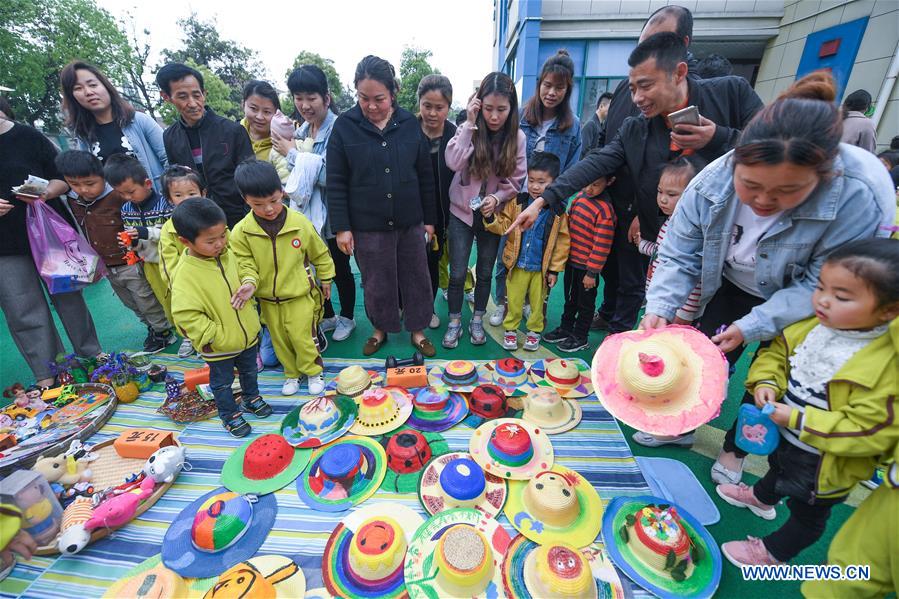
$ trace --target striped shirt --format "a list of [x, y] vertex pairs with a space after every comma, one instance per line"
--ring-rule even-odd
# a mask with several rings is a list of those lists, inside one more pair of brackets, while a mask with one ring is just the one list
[[[638, 249], [643, 254], [651, 257], [651, 261], [646, 278], [646, 290], [648, 291], [652, 277], [658, 261], [658, 250], [665, 236], [670, 221], [670, 217], [661, 225], [656, 242], [641, 239]], [[677, 316], [683, 319], [691, 322], [696, 318], [700, 305], [701, 286], [698, 282], [691, 292], [682, 308], [677, 311]]]
[[588, 197], [582, 192], [576, 196], [569, 209], [569, 228], [570, 240], [569, 263], [587, 271], [595, 276], [601, 272], [612, 246], [615, 231], [616, 219], [608, 193], [604, 192], [596, 197]]

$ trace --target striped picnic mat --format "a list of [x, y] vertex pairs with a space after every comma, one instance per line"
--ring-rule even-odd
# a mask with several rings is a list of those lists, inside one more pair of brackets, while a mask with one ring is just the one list
[[[192, 468], [182, 473], [170, 490], [148, 511], [125, 527], [74, 556], [36, 557], [27, 563], [19, 563], [8, 578], [0, 584], [0, 597], [67, 598], [100, 597], [110, 585], [138, 563], [158, 553], [167, 526], [188, 503], [218, 486], [222, 464], [232, 451], [245, 441], [229, 436], [216, 418], [180, 426], [155, 411], [165, 397], [160, 384], [152, 391], [143, 393], [135, 403], [119, 405], [109, 422], [89, 440], [94, 443], [117, 437], [122, 430], [134, 427], [178, 431]], [[579, 401], [583, 408], [583, 420], [574, 430], [552, 437], [556, 461], [581, 473], [598, 491], [605, 504], [615, 496], [647, 494], [648, 488], [616, 421], [591, 395]], [[320, 558], [330, 533], [346, 513], [329, 514], [308, 509], [299, 499], [292, 483], [276, 493], [279, 511], [274, 527], [260, 550], [261, 554], [281, 554], [295, 557], [305, 571], [310, 589], [321, 585]], [[248, 417], [255, 434], [278, 432], [281, 418], [306, 396], [283, 397], [279, 395], [284, 376], [281, 372], [268, 370], [258, 374], [261, 391], [276, 413], [265, 420]], [[453, 451], [467, 451], [471, 429], [462, 424], [442, 433]], [[328, 381], [345, 367], [356, 363], [370, 369], [382, 369], [383, 360], [327, 361], [325, 374]], [[416, 495], [401, 495], [380, 490], [370, 501], [397, 501], [424, 514]], [[176, 373], [202, 365], [196, 360], [181, 360], [165, 354], [154, 359]], [[503, 514], [500, 520], [512, 536], [516, 535]], [[639, 589], [632, 588], [636, 595], [645, 596]]]

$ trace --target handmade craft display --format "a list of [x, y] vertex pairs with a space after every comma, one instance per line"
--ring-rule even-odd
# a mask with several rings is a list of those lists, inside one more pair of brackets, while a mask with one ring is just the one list
[[438, 433], [423, 433], [407, 427], [403, 427], [397, 431], [379, 438], [379, 441], [385, 450], [388, 468], [381, 486], [386, 490], [397, 493], [413, 493], [417, 492], [420, 473], [435, 456], [440, 456], [449, 452], [449, 447], [445, 439]]
[[523, 398], [523, 409], [522, 419], [538, 427], [545, 433], [550, 435], [563, 433], [572, 429], [582, 420], [582, 406], [575, 400], [565, 400], [561, 397], [556, 389], [548, 387], [534, 387]]
[[282, 488], [294, 481], [307, 466], [311, 458], [312, 450], [292, 447], [283, 436], [276, 434], [265, 434], [246, 442], [229, 456], [222, 467], [221, 476], [221, 484], [232, 492], [243, 494], [265, 495]]
[[375, 440], [367, 437], [353, 436], [345, 436], [330, 445], [314, 450], [309, 467], [297, 480], [297, 492], [300, 499], [309, 507], [315, 510], [332, 512], [345, 511], [373, 495], [380, 486], [387, 470], [385, 449]]
[[531, 383], [539, 387], [550, 387], [556, 389], [561, 396], [566, 399], [577, 399], [585, 397], [593, 393], [593, 386], [590, 376], [590, 368], [581, 360], [577, 359], [555, 358], [554, 359], [538, 360], [529, 368], [529, 376]]
[[355, 422], [358, 411], [357, 403], [351, 397], [342, 395], [315, 398], [291, 410], [283, 419], [281, 425], [281, 433], [290, 445], [300, 448], [314, 448], [332, 442], [348, 432]]
[[468, 413], [468, 404], [464, 396], [457, 392], [452, 392], [441, 386], [428, 386], [418, 389], [414, 394], [412, 412], [407, 422], [409, 427], [426, 432], [439, 432], [449, 429], [463, 420]]
[[383, 382], [383, 378], [381, 374], [374, 370], [367, 370], [358, 365], [352, 365], [341, 370], [335, 378], [327, 383], [325, 389], [325, 395], [340, 395], [355, 398], [364, 391]]
[[475, 430], [470, 439], [469, 450], [474, 460], [487, 472], [506, 479], [527, 480], [539, 472], [552, 468], [554, 456], [552, 444], [548, 436], [540, 429], [520, 419], [506, 419], [488, 421]]
[[166, 398], [161, 406], [156, 411], [163, 414], [177, 423], [184, 423], [200, 421], [213, 417], [217, 414], [217, 408], [213, 400], [204, 396], [195, 389], [190, 391], [172, 376], [165, 378]]
[[598, 597], [597, 583], [586, 556], [577, 548], [562, 542], [538, 545], [520, 535], [513, 540], [503, 560], [502, 569], [504, 589], [508, 597], [563, 597], [589, 599]]
[[438, 365], [431, 368], [428, 373], [428, 381], [431, 386], [442, 386], [457, 392], [470, 392], [478, 385], [478, 374], [476, 365], [472, 362], [465, 360], [454, 360], [448, 362], [443, 366]]
[[712, 597], [720, 582], [721, 570], [721, 554], [717, 544], [705, 528], [681, 507], [652, 496], [618, 497], [610, 502], [603, 518], [603, 538], [610, 557], [617, 567], [639, 586], [664, 599], [686, 597]]
[[528, 367], [526, 363], [518, 358], [509, 357], [488, 362], [478, 366], [479, 384], [485, 384], [496, 385], [503, 389], [507, 396], [524, 395], [531, 386], [528, 382]]
[[592, 374], [598, 400], [613, 416], [637, 430], [656, 435], [678, 435], [695, 429], [716, 417], [727, 394], [728, 366], [725, 357], [710, 339], [693, 327], [673, 325], [663, 328], [623, 332], [606, 337], [593, 358]]
[[382, 435], [397, 429], [407, 421], [413, 409], [411, 392], [399, 387], [370, 388], [361, 394], [357, 400], [359, 409], [356, 419], [349, 431], [354, 435], [369, 436], [375, 436]]
[[462, 508], [479, 510], [488, 517], [495, 518], [503, 508], [508, 492], [508, 487], [505, 479], [486, 473], [466, 452], [454, 452], [433, 459], [422, 473], [418, 491], [421, 504], [428, 513], [433, 515], [448, 509]]
[[378, 503], [363, 507], [346, 516], [331, 534], [323, 553], [321, 565], [323, 582], [333, 596], [350, 598], [365, 597], [398, 598], [407, 596], [404, 575], [404, 566], [407, 549], [415, 533], [425, 520], [407, 506], [384, 503]]
[[216, 579], [212, 587], [203, 595], [203, 599], [290, 599], [301, 598], [305, 595], [306, 584], [303, 570], [289, 557], [278, 555], [266, 555], [254, 557], [229, 568]]
[[502, 558], [512, 540], [496, 519], [485, 517], [481, 511], [469, 509], [450, 509], [434, 515], [417, 530], [407, 552], [405, 567], [405, 578], [406, 588], [411, 599], [442, 597], [481, 597], [504, 598], [501, 568]]
[[472, 428], [477, 428], [487, 420], [499, 418], [512, 418], [519, 415], [519, 410], [509, 406], [509, 398], [504, 388], [490, 383], [478, 385], [469, 395], [469, 414], [464, 420], [465, 424]]

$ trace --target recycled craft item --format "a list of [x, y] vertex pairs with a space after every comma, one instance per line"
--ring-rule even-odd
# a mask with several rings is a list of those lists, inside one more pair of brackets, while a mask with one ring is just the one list
[[335, 440], [348, 432], [355, 422], [359, 407], [351, 397], [340, 395], [331, 397], [321, 397], [313, 399], [295, 408], [284, 417], [281, 426], [281, 433], [291, 445], [301, 448], [315, 448]]
[[381, 486], [386, 490], [397, 493], [413, 493], [417, 492], [420, 475], [425, 466], [436, 456], [440, 456], [449, 452], [449, 447], [445, 439], [438, 433], [423, 433], [407, 427], [403, 427], [399, 430], [379, 438], [379, 441], [385, 450], [388, 468]]
[[305, 593], [306, 582], [302, 569], [289, 557], [278, 555], [266, 555], [254, 557], [229, 568], [216, 579], [212, 587], [203, 595], [203, 599], [287, 599], [302, 598]]
[[325, 395], [341, 395], [354, 398], [373, 386], [383, 382], [383, 376], [378, 372], [374, 370], [367, 370], [358, 365], [352, 365], [341, 370], [333, 380], [329, 381], [325, 388]]
[[530, 386], [528, 382], [528, 368], [525, 362], [517, 358], [508, 357], [488, 362], [478, 366], [479, 383], [495, 385], [501, 387], [507, 396], [524, 395]]
[[623, 332], [606, 337], [594, 356], [592, 374], [598, 400], [616, 418], [638, 430], [655, 435], [679, 435], [699, 427], [716, 416], [727, 393], [728, 365], [722, 353], [705, 335], [692, 327], [672, 325], [665, 328]]
[[506, 479], [527, 480], [539, 472], [550, 469], [554, 460], [553, 448], [548, 436], [540, 429], [520, 419], [497, 419], [485, 423], [474, 431], [470, 439], [469, 450], [474, 460], [487, 472]]
[[717, 544], [705, 528], [681, 507], [652, 496], [616, 497], [609, 504], [603, 517], [602, 534], [608, 554], [617, 567], [639, 586], [664, 599], [687, 597], [712, 597], [720, 582], [721, 570], [721, 554]]
[[405, 566], [405, 576], [406, 588], [411, 599], [431, 599], [435, 597], [483, 597], [500, 598], [504, 597], [501, 569], [502, 558], [511, 542], [508, 534], [495, 519], [486, 517], [479, 510], [453, 509], [444, 511], [430, 518], [416, 532], [407, 552]]
[[462, 508], [479, 510], [488, 517], [495, 518], [503, 508], [508, 492], [507, 481], [486, 472], [466, 452], [455, 452], [433, 459], [422, 473], [418, 491], [420, 501], [427, 512], [433, 515], [448, 509]]
[[540, 387], [551, 387], [557, 390], [564, 399], [577, 399], [585, 397], [593, 393], [593, 385], [590, 378], [590, 368], [581, 359], [553, 358], [555, 359], [538, 360], [530, 367], [529, 374], [531, 383]]
[[257, 497], [240, 495], [221, 486], [193, 501], [177, 515], [164, 536], [161, 552], [163, 564], [183, 577], [202, 578], [217, 576], [233, 566], [254, 556], [268, 535], [274, 523], [278, 510], [274, 493]]
[[357, 400], [359, 409], [356, 419], [349, 431], [354, 435], [371, 436], [382, 435], [397, 429], [407, 421], [412, 411], [412, 393], [400, 387], [385, 387], [365, 390]]
[[310, 466], [297, 480], [297, 492], [300, 498], [306, 505], [315, 510], [332, 512], [345, 511], [373, 495], [382, 483], [387, 469], [384, 449], [376, 440], [367, 437], [345, 436], [330, 445], [314, 450]]
[[349, 514], [331, 533], [323, 553], [321, 566], [323, 582], [332, 595], [342, 597], [365, 597], [396, 598], [407, 596], [404, 577], [404, 564], [407, 548], [417, 529], [425, 522], [421, 516], [406, 506], [386, 503], [378, 503], [366, 506]]
[[582, 409], [577, 400], [568, 401], [563, 399], [555, 389], [547, 387], [535, 387], [529, 391], [523, 400], [524, 409], [522, 419], [539, 427], [548, 435], [559, 434], [575, 428], [582, 418]]
[[470, 411], [468, 416], [464, 419], [464, 423], [472, 428], [478, 428], [487, 420], [499, 418], [513, 418], [520, 414], [520, 408], [513, 408], [509, 403], [509, 399], [503, 387], [490, 383], [486, 383], [478, 386], [470, 393], [468, 402]]
[[312, 451], [308, 449], [298, 449], [288, 444], [285, 438], [277, 434], [265, 434], [246, 442], [226, 459], [221, 471], [221, 484], [235, 493], [262, 495], [274, 492], [293, 482], [308, 465]]
[[602, 503], [596, 490], [585, 478], [576, 472], [557, 463], [552, 469], [538, 473], [528, 481], [509, 481], [509, 492], [504, 511], [510, 523], [526, 537], [540, 544], [545, 544], [561, 542], [580, 548], [593, 543], [600, 531], [602, 524]]
[[407, 422], [408, 426], [417, 430], [427, 432], [438, 432], [447, 430], [463, 420], [468, 413], [468, 405], [464, 396], [457, 392], [452, 392], [444, 387], [437, 387], [429, 386], [418, 389], [413, 398], [413, 407], [412, 412]]
[[478, 383], [478, 373], [475, 363], [465, 360], [454, 360], [448, 362], [443, 366], [433, 366], [428, 373], [428, 381], [431, 386], [442, 386], [452, 391], [461, 392], [471, 392]]

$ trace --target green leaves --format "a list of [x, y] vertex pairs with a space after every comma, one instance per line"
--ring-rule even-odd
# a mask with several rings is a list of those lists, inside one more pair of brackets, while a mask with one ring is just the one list
[[636, 522], [636, 517], [632, 514], [627, 514], [625, 518], [625, 520], [628, 526], [634, 526]]
[[695, 544], [691, 544], [690, 555], [692, 560], [694, 564], [698, 564], [704, 557], [704, 552], [700, 545], [693, 543]]
[[397, 99], [399, 105], [413, 113], [418, 113], [418, 103], [417, 90], [419, 82], [426, 75], [440, 72], [431, 66], [428, 60], [433, 54], [430, 50], [407, 46], [403, 51], [399, 71], [399, 76], [401, 83]]
[[620, 536], [622, 540], [626, 545], [629, 541], [629, 534], [626, 525], [622, 525], [619, 530], [619, 531]]
[[667, 570], [672, 569], [675, 565], [677, 558], [675, 552], [671, 549], [669, 549], [666, 555], [665, 569]]

